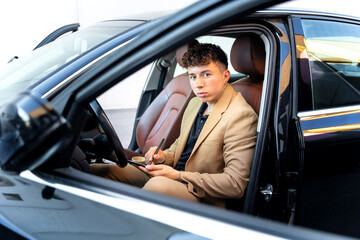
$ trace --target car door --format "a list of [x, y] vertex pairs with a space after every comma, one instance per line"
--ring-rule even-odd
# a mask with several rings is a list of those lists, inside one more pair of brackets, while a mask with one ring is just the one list
[[357, 223], [360, 219], [359, 211], [360, 205], [359, 185], [360, 179], [359, 169], [360, 137], [360, 90], [359, 86], [360, 78], [359, 56], [360, 52], [360, 22], [352, 19], [310, 17], [298, 16], [293, 19], [298, 55], [298, 74], [299, 94], [298, 101], [301, 142], [303, 153], [303, 161], [302, 186], [298, 200], [296, 223], [303, 226], [359, 237], [360, 233]]
[[[37, 149], [36, 153], [43, 153], [39, 159], [37, 155], [27, 159], [17, 158], [12, 168], [15, 172], [23, 167], [23, 163], [28, 163], [26, 170], [11, 178], [11, 173], [4, 173], [11, 181], [28, 186], [20, 199], [14, 188], [4, 190], [3, 194], [11, 190], [15, 192], [9, 198], [25, 203], [34, 200], [34, 205], [23, 205], [29, 210], [24, 221], [20, 218], [22, 214], [16, 204], [6, 212], [7, 208], [2, 210], [18, 229], [23, 229], [28, 235], [23, 236], [41, 239], [68, 238], [84, 239], [104, 237], [110, 239], [120, 238], [129, 239], [196, 239], [197, 235], [213, 239], [236, 239], [244, 237], [249, 239], [284, 238], [292, 238], [299, 237], [311, 239], [320, 237], [318, 233], [307, 232], [307, 236], [302, 230], [294, 229], [224, 210], [149, 193], [127, 185], [99, 178], [67, 167], [65, 162], [70, 158], [86, 118], [85, 106], [92, 100], [128, 75], [164, 54], [182, 44], [192, 37], [205, 32], [246, 11], [252, 10], [256, 5], [253, 1], [244, 1], [218, 2], [202, 1], [164, 20], [126, 45], [113, 50], [85, 71], [75, 73], [63, 81], [63, 85], [39, 99], [36, 95], [25, 95], [39, 103], [43, 102], [43, 107], [52, 107], [61, 115], [50, 119], [61, 119], [61, 124], [66, 119], [67, 127], [58, 136], [56, 148]], [[15, 112], [20, 114], [20, 118], [25, 120], [48, 112], [46, 111], [33, 111], [27, 112], [23, 109]], [[56, 169], [40, 166], [44, 161], [52, 166], [60, 160], [64, 167]], [[37, 198], [43, 200], [39, 203], [52, 205], [44, 207], [37, 205]], [[257, 3], [266, 5], [271, 2], [260, 1]], [[14, 214], [12, 219], [8, 214]]]

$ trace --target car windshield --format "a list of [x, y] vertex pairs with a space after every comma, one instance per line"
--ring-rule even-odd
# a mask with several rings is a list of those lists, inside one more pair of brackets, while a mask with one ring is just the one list
[[143, 21], [106, 21], [84, 28], [80, 28], [77, 32], [66, 35], [50, 43], [31, 52], [27, 55], [0, 68], [0, 106], [14, 96], [23, 91], [47, 75], [53, 72], [86, 51], [94, 47], [100, 43], [135, 26], [145, 22]]

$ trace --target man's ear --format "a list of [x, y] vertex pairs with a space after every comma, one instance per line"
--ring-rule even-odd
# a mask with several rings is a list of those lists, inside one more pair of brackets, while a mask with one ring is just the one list
[[228, 81], [229, 81], [231, 73], [230, 72], [228, 69], [226, 69], [223, 74], [224, 74], [224, 79], [226, 84]]

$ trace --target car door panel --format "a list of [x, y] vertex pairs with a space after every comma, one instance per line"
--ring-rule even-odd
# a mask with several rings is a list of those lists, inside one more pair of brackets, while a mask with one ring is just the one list
[[[299, 110], [298, 116], [300, 124], [300, 137], [304, 143], [303, 150], [304, 156], [301, 188], [297, 206], [297, 214], [296, 223], [300, 225], [353, 236], [360, 236], [360, 231], [356, 224], [360, 219], [357, 213], [360, 209], [360, 196], [358, 192], [360, 177], [359, 173], [360, 135], [359, 107], [360, 99], [359, 90], [347, 80], [347, 73], [344, 69], [354, 68], [348, 65], [355, 64], [347, 61], [346, 50], [350, 45], [354, 52], [358, 48], [353, 44], [353, 40], [360, 37], [355, 33], [360, 30], [359, 26], [350, 22], [341, 22], [336, 19], [312, 18], [303, 17], [294, 19], [298, 28], [296, 43], [299, 51], [298, 58], [304, 74], [299, 76]], [[347, 37], [339, 38], [342, 34], [353, 37], [352, 42], [346, 42]], [[305, 105], [300, 102], [303, 98], [308, 98]], [[332, 43], [335, 47], [327, 47]], [[338, 39], [343, 39], [343, 43]]]
[[[2, 178], [13, 183], [12, 185], [4, 186], [0, 187], [2, 197], [0, 202], [1, 208], [0, 212], [2, 217], [23, 231], [23, 236], [32, 239], [166, 239], [173, 234], [181, 231], [172, 227], [142, 217], [125, 211], [118, 211], [113, 208], [99, 202], [89, 200], [78, 196], [70, 191], [67, 192], [45, 184], [43, 180], [38, 182], [25, 178], [21, 178], [16, 175], [11, 175], [1, 172]], [[150, 236], [148, 233], [149, 229], [156, 229]], [[123, 202], [120, 198], [118, 201]]]
[[[50, 221], [42, 222], [44, 230], [49, 227], [53, 232], [49, 233], [50, 237], [45, 232], [38, 232], [36, 239], [56, 239], [120, 239], [233, 239], [243, 238], [248, 239], [292, 239], [301, 237], [303, 239], [318, 239], [322, 237], [330, 240], [335, 239], [339, 236], [308, 230], [290, 228], [286, 225], [278, 224], [254, 217], [208, 206], [203, 204], [189, 202], [179, 199], [153, 193], [144, 194], [142, 189], [100, 178], [89, 177], [89, 175], [70, 168], [65, 169], [59, 169], [51, 173], [25, 171], [16, 179], [26, 185], [28, 190], [22, 192], [32, 194], [28, 199], [30, 204], [37, 201], [39, 206], [45, 201], [49, 201], [44, 210], [34, 209], [29, 209], [29, 214], [23, 222], [29, 230], [36, 231], [38, 227], [28, 220], [33, 217], [41, 217]], [[56, 238], [57, 233], [63, 238]], [[53, 221], [51, 216], [55, 216]]]
[[[358, 236], [359, 232], [356, 223], [359, 219], [358, 212], [360, 209], [360, 195], [357, 190], [360, 186], [360, 170], [359, 166], [360, 162], [358, 157], [360, 153], [360, 126], [358, 110], [353, 110], [324, 114], [308, 114], [304, 113], [300, 114], [301, 129], [305, 144], [303, 182], [298, 211], [297, 223], [301, 225], [333, 232]], [[342, 219], [342, 224], [339, 224], [339, 219]]]
[[[0, 175], [9, 180], [13, 185], [0, 186], [0, 206], [0, 212], [7, 220], [25, 231], [21, 236], [37, 239], [209, 239], [281, 239], [285, 238], [318, 239], [337, 239], [339, 236], [291, 227], [243, 214], [144, 191], [135, 187], [97, 177], [68, 167], [65, 160], [69, 158], [83, 128], [88, 103], [132, 73], [196, 36], [222, 24], [231, 18], [238, 18], [242, 11], [249, 11], [254, 8], [255, 1], [201, 2], [163, 22], [156, 23], [134, 38], [129, 36], [130, 41], [105, 51], [83, 68], [79, 67], [76, 71], [68, 70], [76, 64], [71, 63], [51, 77], [64, 85], [47, 89], [43, 98], [49, 100], [68, 122], [72, 132], [67, 131], [61, 138], [61, 149], [67, 153], [54, 160], [64, 162], [64, 167], [56, 170], [52, 167], [32, 168], [17, 174], [1, 171]], [[359, 187], [358, 160], [360, 132], [359, 117], [360, 107], [332, 108], [318, 111], [307, 107], [314, 107], [311, 87], [300, 88], [296, 81], [308, 73], [306, 64], [310, 62], [306, 50], [294, 57], [292, 48], [307, 49], [297, 41], [305, 40], [303, 36], [295, 36], [294, 47], [289, 40], [288, 26], [280, 20], [272, 19], [274, 24], [267, 36], [271, 46], [268, 76], [274, 82], [268, 81], [263, 92], [268, 100], [262, 102], [263, 121], [259, 127], [261, 134], [255, 159], [259, 160], [255, 181], [249, 183], [252, 196], [248, 194], [247, 200], [258, 200], [256, 204], [247, 202], [248, 213], [283, 221], [288, 220], [288, 210], [296, 207], [291, 198], [297, 198], [295, 224], [328, 231], [358, 236], [357, 228], [360, 194], [355, 190]], [[142, 95], [138, 116], [143, 112], [154, 96], [155, 89], [145, 89]], [[304, 65], [292, 68], [294, 58], [303, 60]], [[295, 105], [306, 96], [311, 98], [302, 107]], [[264, 202], [270, 190], [275, 204]], [[276, 190], [265, 188], [268, 181], [274, 184]], [[47, 163], [55, 159], [49, 151]], [[264, 0], [256, 3], [267, 5], [271, 1]], [[292, 69], [302, 71], [299, 77], [298, 72], [291, 74]], [[268, 160], [268, 165], [261, 165], [261, 160]], [[294, 195], [287, 195], [289, 190], [296, 190]], [[344, 221], [339, 225], [339, 219]]]

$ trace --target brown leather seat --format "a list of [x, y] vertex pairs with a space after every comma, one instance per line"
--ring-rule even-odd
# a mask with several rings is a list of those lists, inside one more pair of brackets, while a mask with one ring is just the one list
[[258, 35], [251, 33], [239, 36], [235, 41], [232, 47], [230, 55], [230, 60], [232, 65], [235, 70], [239, 72], [247, 75], [247, 76], [231, 84], [236, 91], [241, 92], [241, 93], [246, 100], [254, 109], [257, 114], [259, 114], [263, 81], [264, 74], [265, 68], [265, 59], [266, 55], [264, 43], [263, 42]]
[[[148, 151], [150, 147], [157, 146], [163, 137], [166, 140], [160, 149], [167, 149], [176, 139], [179, 136], [181, 120], [185, 109], [189, 101], [194, 95], [192, 91], [187, 73], [184, 73], [171, 80], [168, 84], [153, 101], [142, 116], [138, 124], [136, 134], [137, 143], [142, 154], [125, 148], [125, 152], [129, 160], [132, 156], [143, 155]], [[182, 57], [188, 48], [187, 44], [178, 49], [176, 52], [176, 61], [180, 64]], [[190, 43], [193, 44], [197, 42], [197, 41]]]

